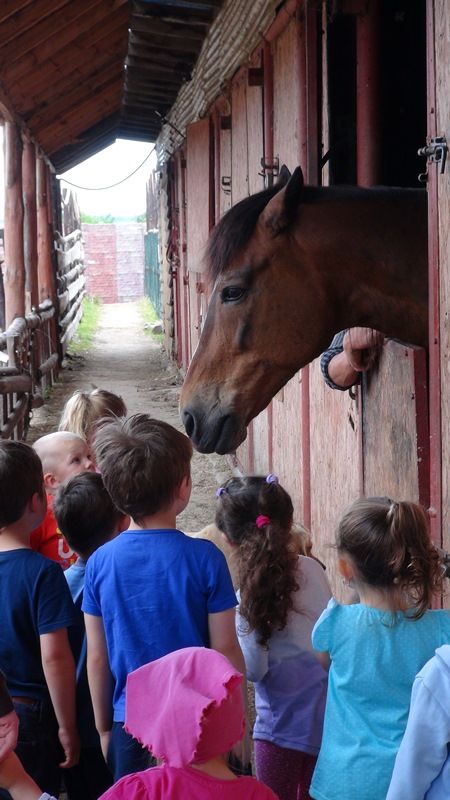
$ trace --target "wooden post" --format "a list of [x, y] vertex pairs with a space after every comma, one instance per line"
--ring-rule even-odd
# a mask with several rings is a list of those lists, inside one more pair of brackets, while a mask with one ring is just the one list
[[25, 306], [27, 315], [33, 307], [37, 309], [39, 301], [38, 265], [37, 230], [36, 178], [36, 156], [35, 145], [31, 142], [25, 139], [22, 160], [23, 186], [24, 223], [24, 251], [25, 273]]
[[50, 231], [50, 224], [48, 208], [47, 191], [47, 181], [46, 166], [42, 158], [38, 155], [36, 176], [37, 186], [37, 212], [38, 254], [38, 288], [39, 304], [48, 299], [54, 304], [53, 282]]
[[5, 299], [5, 326], [8, 327], [15, 317], [25, 317], [25, 276], [23, 230], [22, 169], [22, 143], [20, 130], [16, 124], [10, 121], [5, 121], [5, 216], [4, 251], [5, 259], [3, 272]]

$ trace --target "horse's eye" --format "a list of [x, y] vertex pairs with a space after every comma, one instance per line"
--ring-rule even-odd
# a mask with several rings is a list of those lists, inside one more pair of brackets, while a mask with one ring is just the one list
[[232, 286], [228, 286], [223, 289], [221, 293], [221, 298], [223, 302], [232, 302], [240, 300], [244, 296], [245, 292], [243, 288]]

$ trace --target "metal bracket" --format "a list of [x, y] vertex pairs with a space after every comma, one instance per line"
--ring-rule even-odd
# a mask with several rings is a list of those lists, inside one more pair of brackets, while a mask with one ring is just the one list
[[[444, 174], [448, 150], [448, 147], [445, 136], [441, 135], [430, 139], [429, 144], [417, 151], [418, 155], [426, 157], [429, 163], [435, 163], [439, 165], [439, 174]], [[419, 180], [423, 182], [427, 180], [427, 173], [421, 173], [419, 176]]]
[[221, 181], [221, 186], [223, 191], [227, 194], [231, 194], [231, 177], [229, 176], [222, 176]]
[[262, 157], [260, 162], [262, 167], [262, 173], [257, 173], [263, 177], [266, 188], [268, 188], [273, 185], [273, 179], [279, 175], [279, 160], [278, 156], [273, 158], [273, 162], [269, 163], [265, 157]]

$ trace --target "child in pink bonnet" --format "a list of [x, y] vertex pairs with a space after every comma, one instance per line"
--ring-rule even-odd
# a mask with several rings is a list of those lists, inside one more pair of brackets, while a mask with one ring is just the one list
[[267, 787], [252, 777], [235, 775], [228, 767], [227, 756], [233, 745], [243, 738], [245, 727], [243, 703], [240, 687], [242, 676], [221, 653], [208, 648], [190, 647], [175, 651], [130, 673], [127, 680], [125, 729], [165, 763], [160, 766], [126, 776], [120, 780], [102, 796], [101, 800], [174, 800], [181, 797], [185, 800], [211, 800], [219, 795], [224, 800], [276, 800], [276, 795]]

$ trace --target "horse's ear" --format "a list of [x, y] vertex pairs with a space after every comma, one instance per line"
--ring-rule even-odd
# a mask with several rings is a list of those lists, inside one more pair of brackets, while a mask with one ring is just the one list
[[283, 189], [276, 194], [268, 203], [261, 216], [261, 220], [265, 226], [270, 228], [273, 235], [277, 235], [291, 224], [296, 214], [301, 198], [304, 185], [304, 179], [301, 167], [297, 167]]
[[284, 163], [281, 167], [276, 184], [278, 186], [284, 187], [288, 182], [291, 177], [291, 172]]

